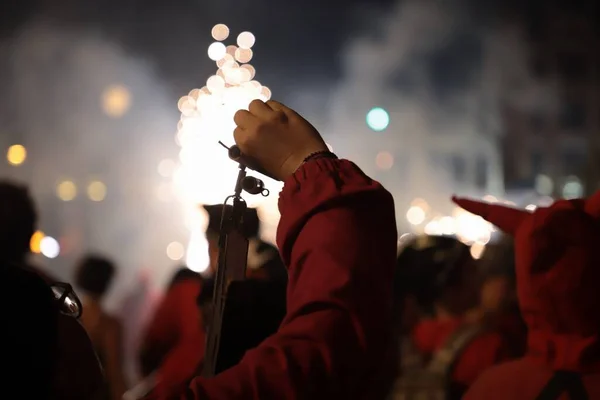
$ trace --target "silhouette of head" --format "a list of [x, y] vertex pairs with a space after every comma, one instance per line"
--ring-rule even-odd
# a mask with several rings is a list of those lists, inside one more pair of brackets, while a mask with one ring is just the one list
[[37, 215], [34, 204], [27, 187], [3, 179], [0, 183], [0, 252], [2, 259], [12, 261], [21, 262], [30, 249], [30, 240], [36, 228], [37, 222]]
[[75, 282], [77, 286], [91, 296], [99, 298], [103, 297], [109, 288], [115, 273], [115, 266], [109, 259], [95, 255], [88, 255], [79, 262], [76, 272]]

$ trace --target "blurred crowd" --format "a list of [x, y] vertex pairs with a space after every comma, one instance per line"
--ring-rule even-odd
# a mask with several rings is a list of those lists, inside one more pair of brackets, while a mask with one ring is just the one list
[[[282, 211], [307, 207], [304, 214], [290, 222], [283, 217], [278, 249], [259, 238], [260, 223], [256, 209], [245, 210], [242, 233], [248, 239], [247, 280], [229, 284], [217, 369], [232, 385], [226, 387], [197, 379], [202, 370], [207, 334], [213, 311], [214, 279], [218, 264], [220, 220], [231, 212], [231, 206], [204, 206], [210, 218], [206, 233], [209, 244], [210, 268], [203, 276], [182, 265], [157, 301], [149, 296], [124, 305], [122, 316], [111, 315], [103, 307], [103, 298], [120, 272], [108, 255], [89, 254], [80, 260], [70, 283], [59, 282], [28, 261], [29, 243], [38, 223], [34, 204], [25, 185], [0, 180], [0, 247], [4, 326], [2, 330], [8, 373], [5, 380], [9, 398], [103, 399], [180, 398], [323, 398], [442, 399], [490, 399], [511, 398], [570, 399], [600, 398], [598, 369], [599, 361], [597, 292], [589, 288], [597, 283], [595, 240], [599, 238], [600, 201], [598, 196], [589, 200], [563, 201], [533, 214], [501, 206], [454, 198], [459, 206], [494, 223], [508, 235], [488, 246], [481, 259], [473, 260], [469, 247], [454, 237], [417, 235], [402, 238], [392, 274], [379, 273], [393, 234], [393, 211], [383, 189], [352, 164], [324, 151], [314, 159], [306, 158], [282, 194]], [[304, 201], [289, 200], [313, 180], [316, 186], [304, 189]], [[329, 216], [318, 225], [310, 226], [317, 212]], [[129, 361], [136, 365], [134, 377], [125, 372]], [[344, 275], [346, 266], [363, 272]], [[320, 280], [306, 278], [318, 268]], [[301, 351], [294, 350], [298, 342], [307, 342]], [[314, 207], [306, 205], [305, 199], [316, 199]], [[375, 222], [367, 222], [362, 216], [375, 216]], [[339, 313], [353, 315], [347, 322]], [[340, 269], [327, 272], [328, 264]], [[276, 387], [271, 396], [265, 387]], [[356, 202], [363, 192], [371, 194]], [[354, 365], [344, 363], [355, 356]]]

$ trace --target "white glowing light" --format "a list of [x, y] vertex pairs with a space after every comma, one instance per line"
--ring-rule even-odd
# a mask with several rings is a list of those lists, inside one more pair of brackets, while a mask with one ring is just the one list
[[218, 41], [222, 41], [228, 38], [230, 31], [228, 27], [224, 24], [217, 24], [212, 28], [211, 33], [212, 36], [214, 40]]
[[220, 42], [214, 42], [209, 46], [208, 51], [208, 55], [211, 60], [216, 61], [220, 60], [221, 59], [225, 56], [226, 52], [226, 48], [224, 44]]
[[[223, 203], [224, 199], [233, 193], [238, 171], [237, 164], [228, 159], [226, 150], [217, 142], [221, 141], [228, 146], [234, 143], [233, 134], [235, 127], [233, 116], [239, 109], [247, 109], [250, 102], [256, 99], [267, 100], [271, 98], [271, 90], [254, 80], [256, 71], [252, 65], [244, 64], [254, 55], [250, 49], [254, 43], [254, 36], [248, 32], [238, 35], [238, 46], [225, 44], [220, 42], [211, 44], [209, 55], [211, 60], [216, 61], [217, 71], [207, 79], [206, 86], [198, 90], [193, 90], [181, 99], [178, 106], [182, 114], [178, 126], [176, 141], [180, 147], [179, 162], [176, 168], [171, 174], [174, 195], [182, 204], [184, 211], [184, 221], [191, 234], [185, 257], [189, 268], [199, 272], [205, 271], [208, 265], [208, 247], [204, 234], [207, 218], [205, 214], [199, 211], [199, 204], [214, 204]], [[265, 231], [276, 224], [279, 217], [276, 198], [283, 184], [253, 172], [252, 175], [261, 179], [272, 194], [267, 197], [247, 195], [243, 196], [250, 207], [261, 207]], [[230, 33], [226, 26], [216, 25], [211, 32], [215, 40], [224, 40]], [[161, 187], [158, 196], [163, 201], [167, 199], [167, 187]]]
[[250, 32], [243, 32], [238, 35], [237, 40], [237, 45], [241, 48], [245, 49], [249, 49], [253, 47], [255, 43], [255, 36]]
[[470, 248], [470, 253], [473, 259], [477, 260], [481, 258], [482, 257], [484, 253], [486, 248], [484, 244], [483, 244], [475, 243], [477, 244], [473, 244]]
[[491, 235], [494, 229], [491, 224], [480, 217], [469, 213], [463, 210], [455, 212], [455, 225], [457, 237], [463, 242], [467, 244], [471, 244], [478, 243], [484, 245], [488, 243], [491, 239]]
[[534, 204], [530, 204], [524, 208], [528, 211], [532, 212], [536, 210], [537, 208], [538, 207]]
[[411, 207], [410, 207], [406, 215], [406, 217], [409, 223], [413, 225], [419, 225], [423, 223], [426, 217], [426, 214], [422, 207], [417, 206], [413, 206]]
[[441, 226], [439, 222], [440, 221], [434, 220], [432, 221], [431, 221], [425, 226], [424, 231], [427, 235], [433, 235], [431, 236], [441, 235], [442, 233]]
[[448, 216], [441, 218], [439, 222], [440, 224], [440, 228], [443, 235], [454, 235], [456, 232], [455, 220], [451, 217]]
[[203, 231], [193, 231], [191, 235], [186, 256], [186, 264], [188, 268], [195, 272], [202, 273], [208, 269], [209, 264], [208, 245]]
[[40, 252], [46, 257], [52, 259], [56, 258], [60, 252], [60, 246], [56, 239], [49, 236], [45, 236], [40, 243]]

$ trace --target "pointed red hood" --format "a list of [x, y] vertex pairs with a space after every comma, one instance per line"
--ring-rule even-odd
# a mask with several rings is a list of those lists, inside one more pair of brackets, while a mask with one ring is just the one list
[[586, 200], [559, 201], [547, 208], [538, 208], [533, 214], [499, 205], [487, 204], [472, 200], [453, 198], [454, 202], [468, 211], [484, 218], [515, 238], [515, 250], [518, 293], [521, 310], [529, 329], [528, 356], [555, 369], [582, 371], [600, 371], [600, 297], [597, 292], [600, 275], [600, 192]]

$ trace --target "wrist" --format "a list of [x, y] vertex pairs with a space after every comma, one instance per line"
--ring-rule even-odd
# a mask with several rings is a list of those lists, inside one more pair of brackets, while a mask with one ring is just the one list
[[300, 168], [307, 163], [311, 161], [325, 158], [328, 159], [338, 159], [337, 155], [336, 155], [332, 152], [328, 150], [320, 150], [309, 154], [309, 155], [304, 158], [302, 162], [296, 169], [296, 171]]

